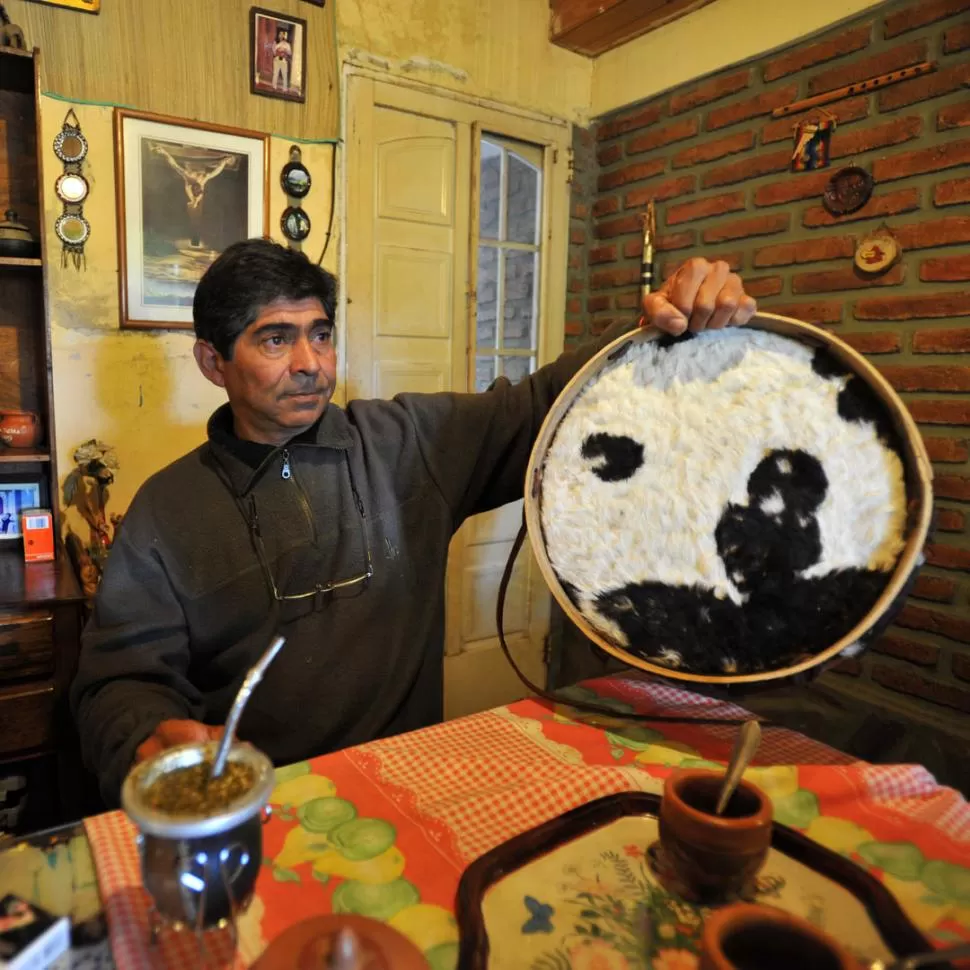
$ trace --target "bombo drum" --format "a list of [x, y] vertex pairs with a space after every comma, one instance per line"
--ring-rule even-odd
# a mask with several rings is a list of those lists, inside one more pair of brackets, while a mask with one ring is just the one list
[[572, 380], [549, 412], [534, 446], [527, 474], [525, 512], [530, 542], [546, 582], [568, 617], [596, 644], [629, 665], [676, 681], [748, 685], [816, 673], [840, 657], [861, 652], [901, 606], [921, 563], [932, 511], [931, 468], [918, 430], [897, 394], [866, 359], [825, 330], [785, 317], [759, 313], [748, 326], [673, 338], [648, 328], [627, 334], [593, 357]]
[[251, 898], [262, 860], [262, 828], [265, 810], [275, 783], [272, 763], [262, 752], [243, 743], [232, 747], [227, 764], [243, 765], [251, 771], [252, 781], [248, 788], [224, 806], [212, 811], [161, 812], [149, 794], [154, 783], [164, 776], [214, 760], [217, 745], [194, 743], [172, 748], [132, 768], [122, 787], [122, 807], [137, 827], [143, 882], [163, 923], [199, 931], [231, 923]]

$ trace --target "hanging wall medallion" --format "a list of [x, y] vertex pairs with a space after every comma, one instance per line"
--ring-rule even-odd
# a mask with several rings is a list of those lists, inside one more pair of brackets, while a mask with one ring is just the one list
[[290, 161], [281, 169], [280, 180], [283, 190], [289, 199], [294, 201], [298, 204], [288, 206], [282, 214], [280, 224], [283, 235], [292, 242], [301, 242], [309, 235], [311, 227], [310, 219], [299, 203], [309, 193], [312, 179], [309, 172], [303, 164], [301, 158], [302, 152], [298, 146], [292, 146], [289, 153]]
[[839, 170], [830, 179], [823, 193], [823, 205], [831, 215], [842, 216], [856, 212], [868, 202], [874, 188], [874, 180], [868, 172], [858, 166], [851, 166]]
[[55, 232], [62, 243], [62, 264], [66, 266], [69, 255], [76, 269], [80, 269], [84, 258], [83, 247], [90, 235], [90, 225], [83, 215], [83, 204], [89, 193], [89, 183], [80, 170], [88, 151], [88, 145], [74, 111], [70, 109], [65, 117], [61, 130], [54, 139], [53, 148], [55, 154], [63, 164], [64, 170], [55, 183], [55, 192], [63, 205], [63, 211], [55, 223]]
[[799, 122], [794, 129], [794, 138], [795, 142], [791, 162], [791, 167], [793, 172], [810, 171], [824, 168], [829, 165], [831, 136], [836, 126], [836, 118], [830, 114], [829, 117], [818, 120]]
[[854, 259], [855, 266], [862, 272], [870, 276], [879, 275], [888, 270], [898, 259], [901, 253], [901, 248], [898, 241], [887, 226], [883, 225], [878, 229], [868, 234], [859, 242]]
[[281, 229], [286, 238], [295, 242], [299, 242], [305, 239], [309, 234], [311, 227], [310, 219], [302, 208], [294, 207], [288, 207], [284, 212], [281, 218]]

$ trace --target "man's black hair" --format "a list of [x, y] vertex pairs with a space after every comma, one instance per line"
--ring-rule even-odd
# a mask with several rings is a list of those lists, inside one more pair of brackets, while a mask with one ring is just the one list
[[334, 321], [337, 289], [336, 279], [332, 274], [312, 263], [305, 255], [266, 239], [253, 238], [230, 245], [209, 267], [198, 284], [193, 303], [194, 328], [197, 337], [212, 344], [225, 359], [231, 359], [236, 338], [255, 321], [266, 306], [280, 300], [318, 299], [330, 321]]

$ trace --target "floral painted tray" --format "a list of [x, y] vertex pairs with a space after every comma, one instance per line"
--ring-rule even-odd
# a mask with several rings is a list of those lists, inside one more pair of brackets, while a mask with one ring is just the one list
[[[632, 791], [597, 799], [506, 842], [475, 861], [464, 873], [458, 889], [457, 913], [461, 935], [458, 970], [696, 970], [701, 926], [709, 908], [688, 903], [664, 889], [654, 871], [660, 795]], [[910, 921], [886, 888], [853, 862], [775, 822], [769, 856], [759, 876], [753, 898], [804, 917], [838, 938], [865, 963], [927, 951], [933, 947]]]

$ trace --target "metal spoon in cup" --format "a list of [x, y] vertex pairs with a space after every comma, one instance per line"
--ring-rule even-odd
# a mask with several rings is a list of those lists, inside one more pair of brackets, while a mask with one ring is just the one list
[[716, 805], [715, 811], [717, 815], [723, 814], [733, 794], [740, 782], [744, 771], [752, 759], [760, 744], [762, 735], [759, 722], [752, 720], [744, 723], [741, 727], [730, 758]]
[[212, 767], [210, 777], [217, 778], [222, 774], [235, 737], [235, 732], [244, 709], [255, 687], [261, 680], [266, 670], [284, 644], [286, 638], [277, 636], [257, 662], [248, 672], [233, 702]]

